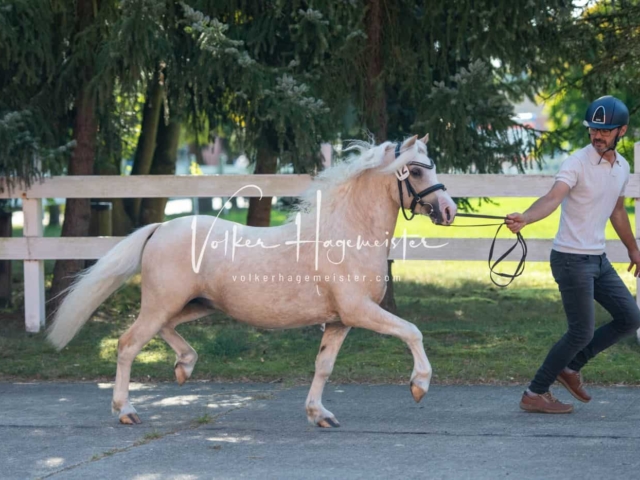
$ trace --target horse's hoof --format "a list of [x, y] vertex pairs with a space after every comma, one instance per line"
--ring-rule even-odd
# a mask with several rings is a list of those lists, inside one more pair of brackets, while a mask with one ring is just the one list
[[328, 417], [321, 420], [316, 425], [322, 428], [339, 428], [340, 426], [339, 422], [334, 418], [332, 418]]
[[412, 381], [410, 384], [411, 393], [416, 403], [419, 403], [426, 394], [426, 391], [414, 383]]
[[184, 384], [187, 380], [189, 377], [180, 363], [178, 363], [175, 367], [175, 374], [177, 382], [180, 386]]
[[119, 420], [121, 424], [129, 425], [140, 424], [142, 423], [138, 415], [134, 413], [129, 413], [131, 414], [125, 414], [119, 417]]

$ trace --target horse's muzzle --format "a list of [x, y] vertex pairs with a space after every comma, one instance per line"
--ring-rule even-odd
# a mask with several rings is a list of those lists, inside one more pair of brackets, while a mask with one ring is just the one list
[[431, 207], [430, 211], [428, 215], [434, 224], [439, 225], [450, 225], [453, 221], [455, 217], [456, 213], [456, 208], [451, 206], [447, 205], [442, 208], [437, 201], [432, 203], [428, 204], [427, 208]]

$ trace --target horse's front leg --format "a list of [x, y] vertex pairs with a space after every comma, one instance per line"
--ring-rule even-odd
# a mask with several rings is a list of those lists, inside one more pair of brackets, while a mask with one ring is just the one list
[[340, 317], [343, 323], [348, 326], [369, 329], [381, 334], [394, 336], [404, 341], [411, 350], [414, 360], [414, 368], [411, 376], [410, 389], [415, 402], [420, 402], [428, 390], [432, 375], [432, 369], [424, 350], [422, 333], [416, 326], [388, 312], [370, 300], [366, 300], [359, 303], [353, 302], [351, 298], [348, 303], [340, 307]]
[[315, 374], [306, 402], [306, 411], [309, 422], [321, 427], [327, 428], [340, 426], [334, 415], [323, 407], [322, 402], [322, 395], [324, 387], [333, 369], [337, 355], [345, 338], [349, 332], [350, 328], [339, 322], [326, 324], [324, 333], [316, 360], [315, 367]]

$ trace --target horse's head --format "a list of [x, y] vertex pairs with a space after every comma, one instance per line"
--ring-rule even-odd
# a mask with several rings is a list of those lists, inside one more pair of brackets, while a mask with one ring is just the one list
[[448, 225], [452, 223], [457, 212], [456, 205], [447, 192], [445, 187], [438, 182], [435, 164], [428, 156], [427, 150], [428, 134], [418, 141], [417, 135], [390, 149], [386, 154], [395, 156], [387, 165], [384, 171], [395, 170], [397, 187], [391, 189], [392, 195], [395, 189], [395, 198], [400, 207], [411, 211], [413, 215], [420, 214], [429, 216], [434, 223], [442, 225]]

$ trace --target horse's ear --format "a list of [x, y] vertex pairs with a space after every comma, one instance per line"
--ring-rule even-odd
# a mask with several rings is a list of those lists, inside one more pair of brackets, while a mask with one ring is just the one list
[[413, 146], [418, 138], [418, 135], [414, 135], [414, 136], [405, 141], [402, 146], [403, 148], [404, 149]]
[[427, 133], [420, 141], [426, 145], [428, 144], [429, 138], [429, 134]]

